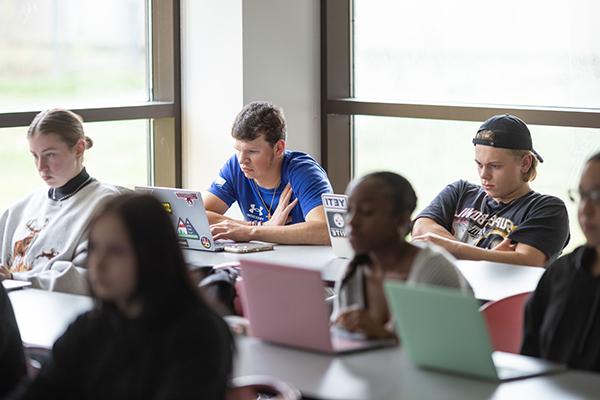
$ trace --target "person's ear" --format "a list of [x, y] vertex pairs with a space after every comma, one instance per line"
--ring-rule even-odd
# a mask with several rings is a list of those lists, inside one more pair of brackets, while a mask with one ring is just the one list
[[532, 165], [533, 161], [533, 156], [530, 152], [529, 154], [524, 155], [521, 160], [521, 164], [520, 169], [522, 174], [526, 174], [530, 169]]
[[78, 141], [75, 145], [75, 154], [78, 158], [83, 156], [86, 146], [86, 142], [84, 138], [82, 138], [78, 140]]
[[283, 156], [284, 152], [285, 152], [286, 144], [285, 140], [281, 139], [277, 141], [275, 145], [275, 154], [277, 157], [282, 156]]
[[411, 221], [410, 216], [405, 213], [402, 213], [396, 217], [397, 223], [397, 231], [399, 236], [403, 239], [407, 236], [411, 229]]

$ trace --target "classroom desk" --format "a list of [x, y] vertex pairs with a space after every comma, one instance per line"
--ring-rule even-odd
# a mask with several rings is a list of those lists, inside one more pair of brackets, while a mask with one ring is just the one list
[[93, 305], [93, 301], [90, 297], [77, 295], [53, 292], [48, 292], [44, 290], [26, 288], [9, 292], [9, 295], [23, 343], [46, 348], [51, 348], [56, 339], [61, 336], [67, 327], [78, 315], [91, 309]]
[[[196, 263], [210, 265], [240, 260], [245, 258], [298, 266], [320, 270], [325, 281], [334, 282], [343, 276], [348, 260], [335, 257], [330, 246], [305, 246], [277, 245], [273, 251], [244, 254], [227, 253], [223, 252], [216, 253], [190, 250], [183, 250], [186, 261]], [[477, 261], [457, 260], [457, 266], [471, 285], [477, 298], [483, 300], [496, 300], [510, 295], [534, 290], [545, 268], [520, 266], [484, 261]]]
[[486, 261], [479, 261], [457, 260], [456, 264], [458, 268], [471, 285], [474, 291], [475, 297], [482, 300], [497, 300], [515, 294], [534, 291], [538, 282], [545, 270], [544, 268], [538, 267], [522, 266], [498, 263]]
[[414, 366], [407, 358], [400, 347], [345, 355], [336, 357], [301, 351], [265, 343], [255, 338], [237, 337], [238, 354], [235, 366], [234, 376], [255, 375], [266, 375], [275, 376], [297, 387], [307, 398], [324, 399], [364, 400], [419, 399], [484, 399], [509, 400], [530, 398], [535, 399], [545, 399], [598, 398], [598, 389], [600, 385], [600, 375], [591, 373], [575, 371], [503, 383], [499, 383], [420, 369]]
[[[516, 381], [501, 384], [418, 369], [411, 364], [400, 347], [353, 354], [336, 357], [301, 351], [265, 343], [255, 338], [237, 337], [238, 349], [234, 376], [263, 374], [278, 377], [298, 387], [306, 397], [329, 399], [383, 399], [498, 399], [542, 398], [546, 399], [597, 398], [600, 381], [600, 375], [573, 371], [555, 375]], [[76, 316], [92, 308], [92, 301], [89, 297], [51, 292], [35, 289], [23, 289], [9, 292], [23, 341], [29, 344], [49, 348]]]
[[276, 245], [274, 251], [268, 251], [242, 254], [222, 252], [209, 252], [184, 249], [184, 257], [188, 263], [211, 265], [241, 260], [242, 259], [263, 260], [267, 262], [278, 263], [285, 265], [292, 265], [321, 271], [322, 275], [324, 281], [334, 282], [341, 277], [348, 261], [340, 258], [336, 258], [330, 246], [294, 245]]
[[[59, 293], [51, 293], [35, 289], [23, 289], [9, 292], [24, 342], [37, 345], [50, 347], [56, 339], [76, 316], [92, 307], [92, 301], [89, 297]], [[325, 280], [334, 281], [342, 276], [348, 261], [334, 257], [330, 247], [322, 246], [277, 246], [275, 251], [245, 254], [200, 252], [189, 250], [184, 251], [188, 262], [215, 264], [247, 258], [276, 262], [286, 265], [295, 265], [321, 270]], [[475, 261], [457, 261], [458, 267], [471, 284], [478, 299], [487, 300], [494, 300], [516, 293], [534, 290], [544, 270], [543, 268], [516, 266], [496, 263]]]

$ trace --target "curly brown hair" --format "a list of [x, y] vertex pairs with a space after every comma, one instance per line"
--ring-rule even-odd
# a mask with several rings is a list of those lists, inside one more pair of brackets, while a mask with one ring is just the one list
[[251, 141], [257, 139], [260, 135], [264, 135], [265, 140], [273, 147], [279, 140], [286, 140], [286, 124], [283, 110], [279, 107], [269, 102], [259, 101], [248, 103], [237, 116], [234, 122], [231, 133], [233, 138], [244, 141]]

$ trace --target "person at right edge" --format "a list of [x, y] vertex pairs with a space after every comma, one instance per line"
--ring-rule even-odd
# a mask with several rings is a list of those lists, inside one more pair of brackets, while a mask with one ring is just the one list
[[586, 239], [586, 244], [561, 257], [548, 267], [526, 305], [524, 327], [524, 336], [521, 353], [525, 355], [544, 358], [556, 362], [565, 364], [571, 368], [600, 372], [600, 204], [600, 152], [596, 152], [585, 165], [580, 181], [578, 190], [573, 193], [572, 199], [578, 202], [578, 221]]
[[444, 248], [457, 258], [533, 266], [547, 266], [558, 257], [570, 239], [568, 215], [564, 203], [559, 198], [534, 192], [528, 183], [536, 177], [538, 162], [543, 162], [542, 157], [533, 149], [530, 131], [524, 122], [516, 116], [506, 114], [493, 116], [483, 123], [472, 141], [475, 148], [475, 158], [481, 186], [460, 180], [448, 185], [416, 218], [412, 231], [413, 240], [428, 241]]

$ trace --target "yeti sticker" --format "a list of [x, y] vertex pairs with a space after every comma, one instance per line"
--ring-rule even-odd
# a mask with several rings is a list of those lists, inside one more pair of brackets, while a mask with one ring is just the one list
[[343, 214], [339, 212], [333, 211], [327, 211], [326, 214], [329, 223], [330, 233], [331, 237], [346, 237], [345, 224], [345, 218]]

